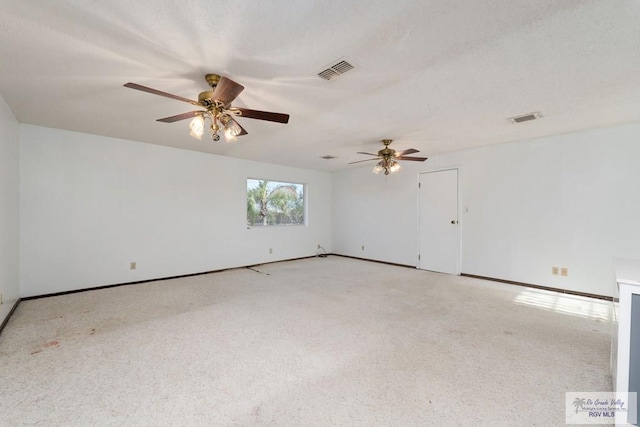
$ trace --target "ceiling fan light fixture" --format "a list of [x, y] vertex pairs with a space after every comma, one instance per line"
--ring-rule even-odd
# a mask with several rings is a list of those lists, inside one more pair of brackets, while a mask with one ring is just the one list
[[379, 174], [383, 171], [385, 175], [389, 175], [390, 173], [394, 173], [400, 170], [400, 164], [396, 161], [390, 158], [386, 157], [378, 162], [374, 167], [372, 171], [375, 174]]
[[226, 127], [224, 131], [225, 141], [228, 143], [233, 142], [237, 140], [237, 133], [235, 133], [231, 130], [227, 128]]
[[190, 136], [195, 138], [201, 140], [204, 132], [204, 118], [201, 114], [195, 116], [191, 121], [189, 126], [190, 128]]
[[243, 131], [238, 124], [232, 119], [227, 115], [222, 115], [219, 121], [223, 124], [224, 134], [226, 142], [232, 142], [237, 140], [237, 136]]

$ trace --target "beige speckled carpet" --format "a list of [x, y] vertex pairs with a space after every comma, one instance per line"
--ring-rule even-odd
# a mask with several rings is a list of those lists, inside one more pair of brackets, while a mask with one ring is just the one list
[[187, 278], [152, 282], [21, 302], [0, 338], [0, 425], [222, 425], [327, 426], [338, 425], [449, 426], [559, 426], [565, 423], [565, 391], [610, 391], [609, 365], [610, 333], [608, 302], [332, 256], [269, 264], [251, 269], [238, 269]]

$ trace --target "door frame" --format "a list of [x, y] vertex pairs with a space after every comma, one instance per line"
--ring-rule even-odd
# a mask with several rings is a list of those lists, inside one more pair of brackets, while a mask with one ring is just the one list
[[416, 198], [417, 220], [416, 227], [417, 231], [416, 268], [420, 269], [420, 235], [421, 231], [420, 226], [420, 176], [427, 173], [440, 172], [452, 170], [457, 170], [457, 211], [458, 225], [456, 258], [455, 262], [456, 266], [456, 275], [461, 275], [462, 271], [462, 236], [464, 224], [462, 216], [463, 213], [468, 213], [468, 207], [462, 208], [463, 201], [462, 188], [461, 184], [464, 174], [462, 165], [456, 164], [452, 164], [452, 165], [434, 168], [430, 168], [417, 173], [417, 177], [416, 188], [418, 189]]

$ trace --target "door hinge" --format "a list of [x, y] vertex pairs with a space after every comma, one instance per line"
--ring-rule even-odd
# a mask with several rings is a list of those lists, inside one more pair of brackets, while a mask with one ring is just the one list
[[418, 260], [422, 259], [421, 258], [420, 254], [418, 254]]
[[421, 184], [419, 181], [418, 186], [420, 188], [421, 188]]

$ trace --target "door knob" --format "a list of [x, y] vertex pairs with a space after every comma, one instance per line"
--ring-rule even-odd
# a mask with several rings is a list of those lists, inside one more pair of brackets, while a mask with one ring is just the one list
[[456, 224], [459, 222], [455, 220], [453, 220], [452, 219], [451, 224]]

